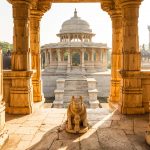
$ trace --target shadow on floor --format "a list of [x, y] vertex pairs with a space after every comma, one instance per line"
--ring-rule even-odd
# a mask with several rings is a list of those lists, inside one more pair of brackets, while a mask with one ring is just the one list
[[[87, 133], [83, 134], [71, 134], [66, 132], [65, 129], [65, 125], [58, 126], [54, 128], [49, 131], [44, 135], [43, 136], [39, 142], [27, 149], [28, 150], [81, 150], [149, 150], [150, 148], [145, 142], [144, 133], [144, 129], [142, 130], [138, 130], [133, 127], [139, 127], [133, 124], [139, 119], [143, 118], [144, 117], [138, 115], [134, 115], [128, 116], [120, 115], [118, 111], [113, 112], [109, 114], [103, 116], [105, 117], [96, 116], [96, 113], [91, 115], [89, 118], [90, 128]], [[147, 119], [147, 114], [145, 117], [146, 121]], [[140, 122], [142, 120], [139, 120], [139, 124]]]

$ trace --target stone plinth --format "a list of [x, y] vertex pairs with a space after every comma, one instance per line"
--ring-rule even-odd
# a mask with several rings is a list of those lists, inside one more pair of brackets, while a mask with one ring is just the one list
[[64, 90], [56, 90], [54, 91], [55, 95], [55, 101], [53, 103], [54, 107], [58, 108], [62, 108], [63, 106], [63, 102]]
[[90, 108], [98, 108], [99, 106], [99, 101], [97, 99], [98, 90], [97, 89], [97, 83], [95, 79], [93, 78], [87, 78], [88, 86], [89, 100]]
[[[7, 112], [11, 114], [28, 114], [32, 112], [33, 112], [33, 92], [32, 81], [32, 77], [33, 71], [5, 71], [4, 74], [4, 101], [5, 99], [7, 104], [6, 107], [6, 112]], [[10, 84], [7, 84], [8, 83]]]
[[57, 89], [61, 89], [60, 90], [64, 89], [64, 87], [65, 79], [58, 79], [57, 82]]
[[88, 90], [89, 96], [89, 100], [90, 108], [98, 108], [99, 106], [99, 101], [97, 99], [97, 93], [98, 93], [97, 89], [93, 89], [95, 90]]
[[71, 74], [65, 79], [58, 79], [57, 82], [56, 80], [57, 88], [54, 93], [55, 93], [55, 100], [53, 104], [54, 104], [54, 107], [58, 107], [59, 108], [64, 105], [64, 106], [69, 104], [72, 96], [82, 96], [83, 98], [84, 103], [88, 105], [86, 106], [93, 108], [97, 108], [99, 107], [99, 103], [97, 99], [97, 94], [98, 92], [97, 87], [97, 83], [95, 79], [93, 78], [87, 78], [81, 74]]
[[63, 79], [58, 79], [56, 85], [57, 83], [57, 89], [54, 91], [55, 95], [55, 101], [53, 102], [53, 106], [57, 108], [62, 108], [63, 107], [63, 103], [64, 91], [64, 86], [65, 80]]

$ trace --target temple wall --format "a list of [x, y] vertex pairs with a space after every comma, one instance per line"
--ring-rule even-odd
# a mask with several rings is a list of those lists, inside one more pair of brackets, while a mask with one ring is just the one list
[[[57, 74], [53, 75], [55, 74], [46, 73], [42, 73], [43, 88], [44, 96], [45, 97], [53, 97], [54, 95], [54, 91], [56, 88], [56, 80], [59, 78], [64, 78], [67, 76], [64, 74]], [[98, 88], [98, 97], [108, 97], [109, 95], [110, 84], [110, 80], [111, 74], [109, 73], [102, 72], [104, 73], [96, 74], [92, 75], [92, 77], [94, 77], [96, 79]], [[86, 76], [91, 76], [90, 74]]]

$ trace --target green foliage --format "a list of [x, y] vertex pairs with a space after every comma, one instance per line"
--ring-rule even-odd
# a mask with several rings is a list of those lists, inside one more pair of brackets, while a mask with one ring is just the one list
[[12, 51], [13, 45], [7, 42], [4, 42], [0, 41], [0, 48], [2, 48], [3, 54], [6, 54], [7, 53], [7, 49], [8, 50]]

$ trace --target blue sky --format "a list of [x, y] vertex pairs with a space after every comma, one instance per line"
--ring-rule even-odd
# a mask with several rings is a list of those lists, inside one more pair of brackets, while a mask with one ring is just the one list
[[[53, 4], [51, 8], [43, 17], [41, 21], [41, 45], [52, 42], [56, 42], [60, 40], [56, 37], [56, 35], [60, 29], [62, 24], [65, 20], [70, 19], [73, 15], [74, 9], [76, 8], [78, 12], [78, 16], [85, 20], [90, 24], [91, 28], [96, 35], [93, 39], [93, 41], [107, 43], [111, 48], [112, 35], [111, 22], [110, 18], [107, 13], [101, 10], [100, 3], [70, 3], [62, 4], [56, 3], [58, 4]], [[12, 43], [13, 31], [13, 26], [12, 9], [11, 5], [5, 0], [0, 0], [0, 41], [6, 41]], [[150, 25], [150, 15], [149, 11], [150, 7], [150, 0], [143, 0], [141, 7], [140, 5], [139, 26], [139, 40], [140, 44], [144, 44], [142, 43], [148, 44], [149, 36], [147, 25]]]

